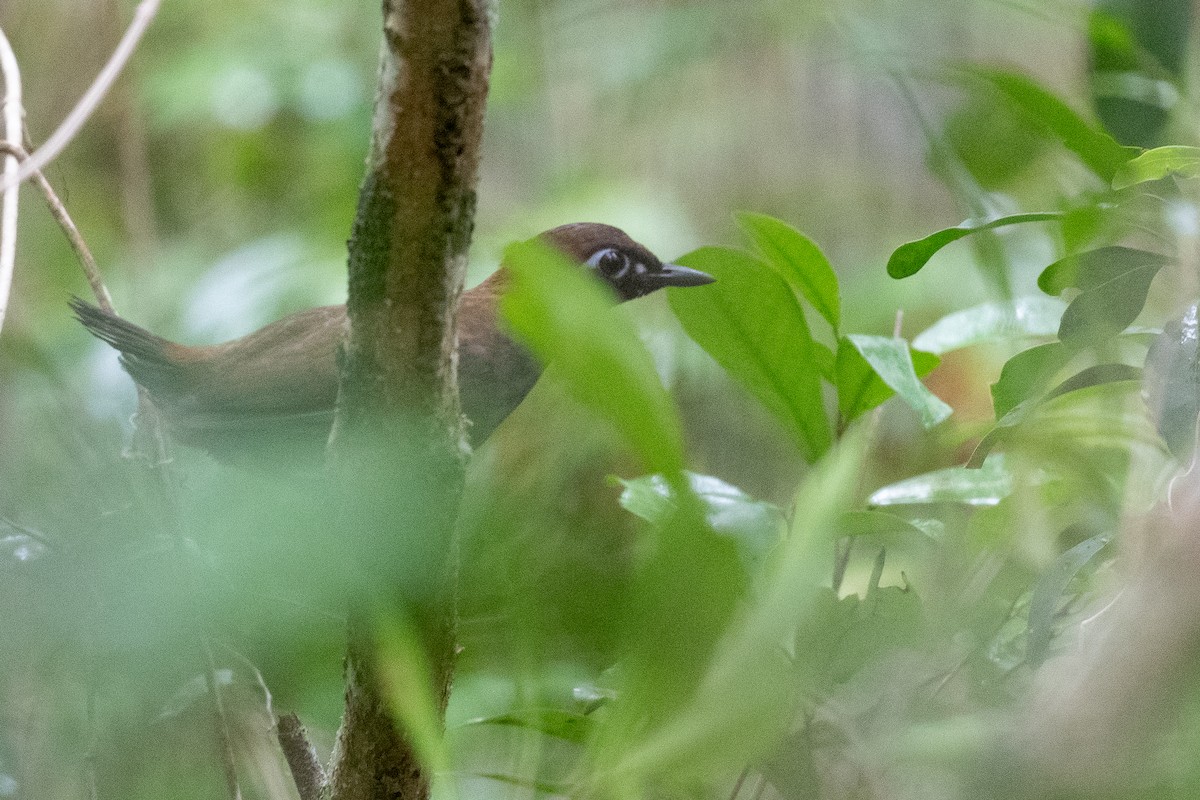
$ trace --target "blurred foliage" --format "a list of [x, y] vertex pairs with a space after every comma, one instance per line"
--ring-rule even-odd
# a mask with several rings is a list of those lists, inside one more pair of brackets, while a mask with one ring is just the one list
[[[461, 510], [460, 659], [444, 743], [430, 735], [428, 671], [403, 614], [380, 614], [381, 663], [399, 711], [441, 773], [439, 796], [803, 798], [1194, 798], [1200, 790], [1200, 695], [1194, 666], [1169, 681], [1148, 734], [1099, 731], [1122, 754], [1062, 784], [1030, 752], [1060, 753], [1036, 733], [1059, 710], [1039, 693], [1091, 643], [1123, 637], [1110, 612], [1171, 528], [1155, 514], [1194, 448], [1197, 412], [1195, 240], [1200, 216], [1189, 57], [1195, 45], [1190, 5], [1179, 1], [1074, 3], [509, 0], [497, 3], [496, 53], [471, 274], [489, 273], [506, 243], [569, 220], [617, 223], [662, 256], [711, 272], [718, 282], [613, 307], [554, 258], [524, 245], [507, 252], [518, 276], [505, 313], [514, 331], [552, 365], [531, 396], [474, 456]], [[182, 447], [172, 453], [178, 514], [164, 501], [158, 470], [125, 453], [134, 394], [114, 358], [70, 320], [64, 300], [83, 286], [63, 239], [26, 189], [14, 296], [0, 354], [0, 797], [181, 797], [223, 797], [203, 642], [208, 642], [246, 797], [292, 797], [289, 777], [271, 735], [272, 712], [297, 710], [327, 755], [340, 714], [346, 608], [393, 578], [440, 574], [419, 542], [336, 515], [323, 476], [237, 472]], [[369, 132], [378, 29], [375, 11], [322, 0], [227, 2], [167, 2], [114, 94], [49, 174], [99, 258], [120, 309], [160, 334], [193, 342], [228, 339], [298, 308], [342, 298], [344, 252]], [[23, 65], [29, 136], [39, 142], [70, 108], [121, 35], [132, 1], [6, 0], [0, 20]]]

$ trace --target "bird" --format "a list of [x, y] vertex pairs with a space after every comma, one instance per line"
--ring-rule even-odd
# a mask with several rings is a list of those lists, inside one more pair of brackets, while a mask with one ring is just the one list
[[[175, 343], [76, 297], [69, 302], [75, 315], [88, 331], [120, 352], [121, 366], [149, 395], [174, 440], [206, 451], [219, 461], [245, 462], [248, 451], [258, 460], [263, 452], [300, 454], [307, 458], [322, 455], [332, 423], [338, 390], [339, 349], [348, 325], [346, 305], [323, 306], [293, 313], [243, 337], [215, 345], [197, 346]], [[539, 361], [501, 327], [498, 312], [500, 299], [511, 285], [511, 275], [503, 263], [491, 276], [461, 296], [459, 310], [459, 386], [463, 412], [469, 422], [468, 439], [474, 447], [482, 444], [533, 388], [543, 368]], [[712, 283], [715, 279], [703, 271], [664, 262], [617, 227], [599, 223], [572, 223], [549, 230], [537, 236], [609, 287], [619, 302], [635, 299], [665, 287], [693, 287]]]

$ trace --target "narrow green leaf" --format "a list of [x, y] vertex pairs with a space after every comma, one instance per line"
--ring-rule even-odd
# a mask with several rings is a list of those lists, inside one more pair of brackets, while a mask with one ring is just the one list
[[522, 712], [470, 719], [462, 723], [461, 727], [484, 725], [508, 726], [537, 731], [546, 735], [572, 742], [581, 743], [587, 740], [594, 726], [593, 718], [588, 715], [552, 708], [522, 710]]
[[705, 247], [677, 260], [681, 264], [706, 271], [717, 279], [713, 285], [668, 292], [671, 306], [688, 335], [783, 422], [811, 461], [826, 451], [832, 439], [821, 390], [821, 367], [813, 355], [812, 338], [796, 297], [786, 283], [760, 260], [735, 250]]
[[970, 73], [990, 83], [1026, 114], [1030, 120], [1038, 124], [1078, 157], [1085, 165], [1105, 181], [1111, 181], [1118, 169], [1139, 152], [1134, 148], [1123, 147], [1110, 136], [1085, 120], [1059, 98], [1033, 80], [1023, 75], [998, 70], [970, 69]]
[[[839, 341], [837, 356], [837, 375], [836, 384], [838, 391], [839, 412], [843, 421], [848, 422], [875, 408], [896, 394], [895, 390], [883, 380], [875, 369], [848, 337], [842, 337]], [[922, 377], [932, 371], [939, 362], [938, 356], [928, 353], [910, 349], [909, 354], [917, 375]]]
[[1082, 292], [1070, 304], [1062, 316], [1058, 336], [1063, 343], [1075, 349], [1099, 343], [1115, 336], [1134, 322], [1144, 306], [1151, 282], [1169, 259], [1157, 253], [1116, 246], [1101, 248], [1065, 258], [1050, 265], [1039, 275], [1038, 286], [1049, 294], [1057, 294], [1069, 287], [1079, 288]]
[[840, 301], [837, 275], [827, 259], [815, 243], [795, 228], [775, 218], [763, 214], [743, 213], [738, 215], [738, 221], [768, 263], [792, 286], [801, 292], [808, 301], [828, 322], [836, 334], [840, 323]]
[[955, 503], [973, 506], [993, 506], [1012, 493], [1013, 478], [1002, 457], [997, 456], [987, 460], [980, 469], [969, 469], [965, 467], [954, 467], [943, 469], [906, 479], [877, 490], [868, 499], [868, 505], [876, 507], [882, 506], [944, 503]]
[[925, 428], [933, 428], [952, 414], [953, 409], [927, 389], [917, 375], [908, 343], [904, 339], [857, 334], [851, 334], [845, 337], [868, 363], [885, 384], [895, 391], [897, 395], [916, 411]]
[[1059, 212], [1030, 212], [1004, 216], [996, 219], [981, 222], [967, 221], [958, 226], [940, 230], [921, 239], [905, 243], [896, 249], [889, 258], [887, 266], [888, 276], [897, 279], [906, 278], [918, 272], [930, 259], [934, 254], [947, 245], [976, 232], [1025, 223], [1061, 220], [1065, 215]]
[[1072, 351], [1060, 342], [1052, 342], [1027, 349], [1017, 354], [1006, 362], [996, 383], [990, 386], [996, 418], [1001, 419], [1020, 404], [1040, 394], [1050, 383], [1059, 370], [1063, 369], [1073, 356]]
[[682, 436], [676, 412], [657, 375], [650, 356], [627, 317], [612, 311], [613, 299], [600, 284], [539, 240], [533, 240], [509, 247], [504, 258], [513, 276], [513, 286], [502, 299], [502, 312], [515, 335], [545, 362], [552, 362], [569, 391], [584, 404], [613, 423], [650, 471], [677, 476], [683, 465]]
[[1172, 174], [1189, 179], [1200, 178], [1200, 148], [1187, 146], [1165, 146], [1146, 151], [1123, 165], [1112, 179], [1113, 189], [1121, 189], [1141, 183], [1160, 179]]
[[1047, 657], [1061, 600], [1072, 580], [1087, 563], [1108, 544], [1111, 537], [1106, 533], [1081, 542], [1059, 556], [1051, 566], [1036, 583], [1031, 594], [1029, 605], [1026, 658], [1030, 666], [1035, 668], [1041, 665]]
[[940, 355], [951, 351], [984, 343], [1010, 340], [1021, 337], [1051, 337], [1057, 334], [1061, 316], [1068, 305], [1055, 297], [1032, 296], [987, 303], [947, 315], [918, 335], [911, 343], [914, 349]]

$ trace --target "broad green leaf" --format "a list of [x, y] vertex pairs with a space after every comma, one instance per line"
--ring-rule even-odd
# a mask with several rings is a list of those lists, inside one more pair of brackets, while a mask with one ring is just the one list
[[[839, 414], [844, 422], [848, 422], [875, 408], [896, 394], [896, 390], [885, 381], [852, 341], [846, 336], [839, 339], [837, 357], [837, 377], [836, 384], [838, 391]], [[940, 360], [933, 354], [909, 349], [909, 354], [917, 376], [925, 376], [935, 368]]]
[[996, 456], [989, 459], [978, 469], [955, 467], [943, 469], [906, 479], [877, 490], [868, 499], [868, 505], [876, 507], [896, 505], [907, 505], [941, 503], [955, 503], [973, 506], [994, 506], [1013, 491], [1013, 478], [1002, 457]]
[[987, 303], [947, 315], [918, 335], [911, 344], [914, 349], [940, 355], [955, 350], [993, 341], [1006, 341], [1022, 337], [1051, 337], [1057, 334], [1061, 316], [1068, 305], [1055, 297], [1031, 296]]
[[1038, 285], [1049, 294], [1058, 294], [1068, 287], [1080, 288], [1081, 292], [1069, 305], [1063, 315], [1059, 329], [1059, 339], [1070, 348], [1077, 349], [1100, 343], [1115, 336], [1132, 324], [1142, 310], [1153, 278], [1169, 259], [1161, 254], [1128, 248], [1115, 246], [1101, 248], [1065, 258], [1050, 265], [1039, 276]]
[[811, 354], [822, 377], [831, 384], [836, 384], [836, 356], [830, 348], [823, 344], [814, 340], [812, 343]]
[[1189, 179], [1200, 177], [1200, 148], [1187, 146], [1165, 146], [1146, 151], [1122, 166], [1117, 172], [1112, 181], [1113, 189], [1121, 189], [1141, 183], [1160, 179], [1172, 174]]
[[[706, 522], [716, 533], [734, 539], [743, 563], [748, 571], [755, 574], [771, 548], [779, 542], [784, 523], [782, 510], [770, 503], [756, 500], [737, 487], [713, 476], [701, 475], [688, 472], [686, 476], [693, 493], [700, 501]], [[618, 479], [623, 488], [619, 501], [622, 507], [654, 524], [662, 524], [677, 508], [672, 488], [661, 475], [650, 475], [628, 480]]]
[[763, 214], [743, 213], [738, 215], [738, 221], [767, 261], [791, 286], [800, 291], [812, 306], [825, 318], [836, 333], [840, 323], [840, 300], [837, 276], [829, 262], [816, 244], [798, 230], [775, 218]]
[[830, 446], [831, 434], [822, 396], [820, 367], [813, 355], [812, 338], [796, 297], [785, 281], [759, 260], [736, 250], [706, 247], [678, 259], [678, 263], [708, 272], [716, 278], [715, 284], [683, 290], [668, 290], [671, 307], [689, 336], [782, 421], [811, 461], [819, 457]]
[[1030, 348], [1015, 355], [1006, 362], [996, 383], [990, 386], [996, 418], [1001, 419], [1021, 403], [1038, 395], [1048, 387], [1056, 374], [1063, 369], [1073, 356], [1072, 351], [1060, 342], [1052, 342]]
[[604, 287], [539, 240], [533, 240], [509, 247], [504, 258], [513, 276], [513, 286], [502, 299], [502, 312], [515, 335], [545, 362], [552, 362], [569, 391], [586, 406], [611, 421], [650, 471], [677, 476], [683, 466], [682, 437], [679, 421], [665, 389], [661, 385], [650, 356], [627, 317], [612, 311], [613, 300]]
[[916, 411], [925, 428], [933, 428], [952, 414], [952, 408], [928, 390], [917, 375], [908, 343], [904, 339], [858, 334], [851, 334], [845, 337], [866, 361], [885, 384], [895, 391], [897, 395]]
[[888, 276], [897, 279], [906, 278], [918, 272], [930, 259], [934, 254], [947, 245], [974, 233], [1019, 224], [1060, 220], [1065, 216], [1059, 212], [1031, 212], [1009, 215], [986, 221], [967, 221], [958, 226], [940, 230], [921, 239], [902, 244], [890, 256], [887, 265]]
[[1123, 147], [1110, 136], [1086, 121], [1058, 97], [1027, 76], [997, 70], [969, 69], [970, 73], [988, 82], [1003, 94], [1027, 115], [1029, 119], [1039, 125], [1071, 151], [1090, 169], [1105, 181], [1111, 181], [1119, 168], [1137, 153], [1137, 149]]
[[1151, 347], [1145, 363], [1145, 386], [1148, 406], [1157, 423], [1157, 429], [1178, 459], [1189, 459], [1195, 447], [1197, 418], [1200, 414], [1200, 321], [1196, 304], [1192, 304], [1180, 319], [1169, 322]]
[[1076, 575], [1112, 538], [1106, 533], [1081, 542], [1059, 556], [1033, 587], [1029, 605], [1026, 659], [1030, 666], [1035, 668], [1041, 665], [1048, 655], [1056, 620], [1063, 595]]

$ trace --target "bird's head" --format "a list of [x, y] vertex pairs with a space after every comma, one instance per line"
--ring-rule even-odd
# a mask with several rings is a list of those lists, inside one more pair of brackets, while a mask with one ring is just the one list
[[648, 294], [658, 289], [673, 286], [683, 287], [704, 285], [714, 282], [715, 278], [701, 271], [661, 261], [645, 247], [632, 239], [623, 231], [613, 226], [597, 223], [574, 223], [557, 227], [542, 234], [540, 238], [572, 259], [580, 263], [609, 285], [621, 300], [631, 300]]

